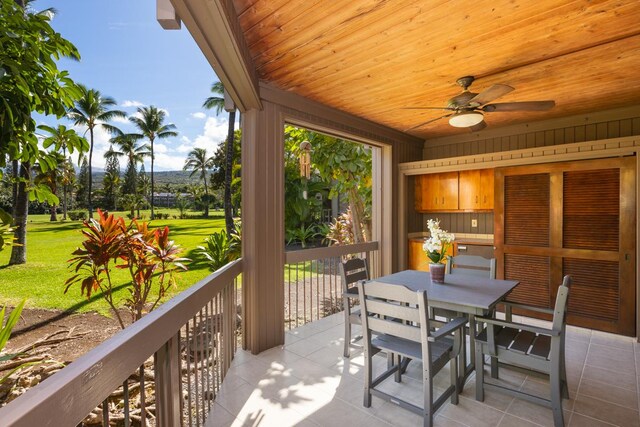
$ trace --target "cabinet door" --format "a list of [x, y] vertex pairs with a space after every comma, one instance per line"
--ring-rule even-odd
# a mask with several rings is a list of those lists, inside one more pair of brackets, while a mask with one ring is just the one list
[[464, 210], [468, 210], [479, 209], [481, 205], [481, 197], [478, 190], [481, 188], [481, 170], [472, 170], [470, 171], [463, 171], [459, 173], [459, 197], [458, 201], [459, 209]]
[[439, 185], [438, 174], [427, 174], [423, 175], [416, 176], [416, 194], [415, 199], [416, 201], [415, 206], [417, 211], [431, 211], [439, 209], [441, 204], [438, 199]]
[[479, 209], [494, 209], [494, 169], [485, 169], [479, 171]]
[[458, 172], [450, 172], [448, 173], [443, 173], [437, 174], [438, 178], [438, 195], [436, 199], [438, 203], [437, 208], [439, 210], [458, 210], [458, 191], [459, 187], [458, 182]]
[[408, 263], [409, 269], [425, 271], [429, 271], [429, 261], [427, 257], [422, 248], [424, 241], [411, 239], [409, 242], [409, 258]]

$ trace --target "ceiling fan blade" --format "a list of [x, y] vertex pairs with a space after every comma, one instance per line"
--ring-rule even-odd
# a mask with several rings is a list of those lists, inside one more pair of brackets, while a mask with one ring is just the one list
[[475, 125], [470, 127], [470, 132], [476, 132], [486, 128], [487, 125], [485, 121], [483, 119], [483, 121]]
[[430, 123], [434, 122], [443, 118], [449, 117], [453, 115], [455, 113], [450, 113], [452, 114], [449, 114], [424, 122], [410, 128], [406, 129], [405, 128], [405, 132], [418, 128]]
[[454, 110], [453, 108], [449, 107], [404, 107], [401, 109], [414, 110]]
[[514, 88], [510, 86], [501, 84], [497, 84], [492, 86], [475, 96], [475, 97], [468, 101], [468, 105], [473, 107], [477, 107], [488, 103], [514, 90]]
[[482, 111], [489, 112], [499, 112], [522, 111], [545, 111], [550, 109], [555, 106], [555, 101], [530, 101], [528, 102], [522, 102], [500, 103], [485, 105], [482, 109]]

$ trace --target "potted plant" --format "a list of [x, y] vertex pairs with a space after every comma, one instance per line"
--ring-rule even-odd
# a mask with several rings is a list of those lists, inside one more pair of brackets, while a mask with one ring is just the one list
[[432, 283], [444, 283], [446, 254], [448, 249], [451, 245], [455, 238], [453, 234], [441, 229], [439, 220], [429, 219], [427, 224], [430, 233], [430, 237], [426, 238], [422, 248], [431, 262], [430, 265], [430, 272]]

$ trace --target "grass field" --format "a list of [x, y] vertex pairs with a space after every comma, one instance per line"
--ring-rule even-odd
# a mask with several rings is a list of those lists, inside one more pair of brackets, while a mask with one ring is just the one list
[[[0, 252], [0, 305], [13, 305], [26, 298], [27, 307], [79, 311], [97, 311], [103, 314], [108, 314], [109, 310], [107, 303], [102, 300], [99, 293], [92, 296], [91, 301], [80, 294], [79, 284], [74, 284], [65, 295], [64, 284], [67, 278], [71, 276], [67, 261], [72, 257], [72, 253], [80, 244], [82, 223], [78, 221], [51, 223], [47, 215], [29, 215], [27, 242], [27, 264], [16, 266], [7, 266], [10, 255], [10, 248]], [[210, 273], [207, 266], [198, 262], [194, 252], [196, 246], [201, 245], [204, 238], [213, 232], [224, 228], [224, 220], [221, 216], [207, 219], [172, 219], [152, 221], [151, 227], [169, 226], [171, 239], [184, 249], [183, 255], [194, 261], [186, 264], [190, 270], [178, 274], [178, 286], [172, 290], [172, 296], [189, 287]], [[123, 285], [126, 281], [127, 275], [125, 271], [118, 270], [114, 275], [114, 283], [118, 285], [118, 290], [115, 294], [115, 300], [121, 300], [129, 294]], [[172, 215], [178, 213], [163, 209], [158, 212], [168, 212]], [[115, 212], [116, 215], [125, 216], [124, 212]]]

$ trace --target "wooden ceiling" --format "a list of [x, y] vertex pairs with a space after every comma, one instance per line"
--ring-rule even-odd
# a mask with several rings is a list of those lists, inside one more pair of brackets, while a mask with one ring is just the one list
[[[640, 2], [636, 0], [563, 1], [555, 0], [495, 0], [491, 1], [395, 0], [232, 0], [260, 79], [319, 102], [402, 131], [446, 113], [438, 110], [411, 111], [404, 107], [445, 106], [448, 99], [460, 93], [461, 89], [455, 82], [458, 77], [473, 75], [477, 79], [470, 89], [477, 93], [497, 82], [512, 86], [516, 89], [496, 102], [555, 100], [557, 106], [548, 112], [497, 112], [484, 114], [489, 128], [640, 104]], [[425, 139], [469, 132], [451, 127], [445, 119], [408, 132]]]

